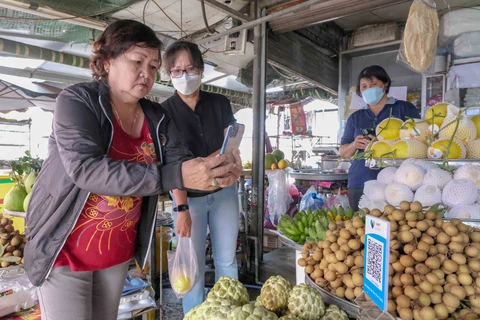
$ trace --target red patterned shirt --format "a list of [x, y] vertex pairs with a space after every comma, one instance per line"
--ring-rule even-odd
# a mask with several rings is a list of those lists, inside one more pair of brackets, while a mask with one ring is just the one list
[[[86, 202], [77, 223], [69, 236], [56, 261], [54, 266], [69, 266], [72, 271], [88, 271], [99, 270], [111, 267], [129, 260], [134, 256], [137, 228], [141, 213], [142, 197], [129, 197], [105, 196], [91, 193]], [[152, 163], [157, 161], [153, 141], [145, 119], [140, 137], [136, 138], [125, 133], [114, 118], [114, 135], [108, 156], [116, 160], [122, 161]]]

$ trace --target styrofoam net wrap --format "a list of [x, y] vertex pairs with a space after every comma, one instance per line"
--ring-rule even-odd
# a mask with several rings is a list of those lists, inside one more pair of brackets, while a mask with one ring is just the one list
[[427, 172], [431, 169], [435, 169], [440, 167], [433, 162], [419, 159], [416, 159], [414, 163], [417, 165], [421, 167]]
[[480, 159], [480, 140], [478, 139], [476, 140], [470, 141], [466, 143], [467, 154], [467, 158], [472, 159]]
[[414, 196], [414, 200], [419, 202], [424, 206], [431, 206], [438, 203], [441, 203], [442, 199], [442, 194], [440, 188], [434, 185], [422, 185], [416, 192]]
[[394, 206], [398, 206], [402, 201], [409, 201], [409, 202], [413, 201], [414, 197], [414, 195], [411, 189], [407, 186], [401, 183], [394, 183], [387, 185], [387, 186], [385, 190], [385, 195], [386, 201], [390, 204]]
[[443, 190], [442, 198], [442, 202], [447, 206], [452, 207], [463, 204], [473, 204], [476, 202], [478, 195], [478, 190], [473, 182], [469, 180], [462, 179], [460, 180], [453, 180], [448, 183]]
[[453, 181], [453, 175], [449, 172], [445, 170], [438, 168], [439, 167], [428, 170], [424, 177], [423, 184], [426, 185], [433, 185], [439, 187], [441, 191], [452, 179]]
[[415, 164], [408, 164], [404, 165], [402, 164], [395, 173], [394, 177], [394, 181], [401, 183], [409, 187], [413, 191], [417, 190], [423, 183], [425, 173], [423, 169], [419, 166]]
[[379, 172], [379, 173], [377, 177], [377, 181], [384, 184], [389, 184], [393, 182], [393, 178], [395, 173], [397, 170], [397, 168], [395, 167], [388, 167], [383, 169]]
[[460, 116], [461, 118], [458, 124], [458, 129], [456, 125], [457, 116], [458, 117], [460, 113], [460, 109], [453, 105], [449, 105], [447, 110], [447, 115], [444, 120], [440, 128], [439, 137], [441, 139], [450, 139], [451, 135], [455, 135], [455, 138], [460, 140], [464, 143], [470, 141], [475, 140], [477, 135], [477, 130], [474, 122], [463, 113]]
[[457, 180], [462, 179], [464, 179], [472, 181], [477, 187], [478, 188], [480, 188], [480, 167], [469, 164], [468, 164], [458, 168], [455, 172], [453, 177]]
[[480, 218], [480, 207], [476, 205], [457, 205], [448, 210], [445, 215], [445, 218], [452, 219], [452, 218], [465, 219], [476, 219]]
[[365, 182], [364, 187], [364, 194], [367, 195], [370, 200], [377, 201], [385, 201], [385, 196], [384, 191], [387, 185], [383, 183], [381, 183], [376, 180], [373, 180]]
[[377, 209], [381, 210], [383, 211], [388, 202], [384, 201], [374, 201], [370, 199], [365, 194], [361, 196], [359, 203], [359, 208], [366, 208], [370, 210]]
[[400, 130], [400, 139], [403, 140], [410, 139], [414, 139], [425, 143], [427, 139], [426, 138], [426, 132], [428, 127], [428, 123], [427, 122], [423, 122], [422, 123], [420, 119], [409, 119], [404, 122], [403, 126], [404, 128]]

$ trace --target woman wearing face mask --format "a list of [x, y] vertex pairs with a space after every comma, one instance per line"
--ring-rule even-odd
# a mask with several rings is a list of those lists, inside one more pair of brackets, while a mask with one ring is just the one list
[[[366, 149], [373, 135], [370, 135], [368, 139], [364, 136], [362, 130], [369, 129], [371, 133], [381, 121], [391, 116], [401, 119], [404, 121], [410, 118], [420, 118], [419, 112], [414, 105], [408, 102], [395, 99], [387, 96], [391, 85], [391, 79], [383, 68], [379, 66], [370, 66], [361, 71], [357, 79], [356, 92], [358, 96], [362, 97], [368, 105], [362, 109], [357, 111], [350, 116], [347, 121], [342, 139], [341, 138], [340, 155], [346, 159], [351, 158], [357, 150], [362, 151]], [[379, 170], [372, 170], [365, 166], [365, 160], [353, 160], [348, 175], [348, 194], [351, 208], [358, 211], [358, 206], [359, 200], [363, 192], [364, 182], [376, 179]]]
[[[189, 42], [180, 41], [170, 45], [164, 54], [165, 71], [169, 72], [176, 91], [172, 97], [161, 104], [168, 111], [178, 129], [182, 139], [194, 156], [212, 157], [218, 154], [223, 142], [225, 132], [228, 126], [235, 120], [232, 111], [229, 101], [225, 96], [201, 91], [200, 87], [204, 69], [204, 64], [201, 53], [197, 45]], [[177, 235], [181, 237], [192, 237], [198, 260], [200, 276], [194, 287], [183, 299], [183, 308], [185, 313], [204, 301], [204, 287], [205, 257], [207, 226], [209, 227], [212, 244], [216, 275], [216, 279], [222, 276], [237, 278], [238, 274], [236, 258], [236, 249], [239, 219], [239, 211], [236, 184], [210, 194], [193, 192], [188, 193], [188, 207], [180, 207], [178, 192], [173, 191], [177, 209], [175, 216]]]
[[226, 157], [188, 160], [193, 157], [180, 141], [176, 128], [164, 110], [159, 105], [144, 98], [151, 90], [161, 63], [160, 55], [161, 43], [153, 30], [136, 21], [120, 20], [107, 27], [94, 45], [91, 67], [95, 81], [73, 85], [59, 94], [54, 115], [53, 132], [49, 141], [49, 153], [33, 189], [26, 220], [27, 242], [25, 250], [25, 266], [31, 282], [38, 287], [38, 295], [43, 320], [115, 320], [130, 261], [134, 256], [140, 265], [144, 266], [154, 232], [158, 194], [173, 189], [215, 190], [211, 182], [224, 187], [234, 184], [240, 171], [241, 160], [237, 157], [234, 165], [225, 165]]

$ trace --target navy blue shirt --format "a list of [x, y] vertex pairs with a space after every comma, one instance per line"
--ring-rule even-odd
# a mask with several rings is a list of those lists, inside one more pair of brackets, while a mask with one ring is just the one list
[[[419, 112], [415, 106], [408, 102], [389, 98], [387, 103], [377, 116], [367, 107], [357, 111], [350, 116], [347, 121], [343, 136], [341, 140], [341, 145], [349, 144], [353, 142], [358, 135], [362, 135], [362, 129], [376, 128], [379, 123], [390, 116], [398, 118], [404, 121], [410, 118], [420, 118]], [[365, 166], [365, 160], [352, 160], [348, 175], [348, 188], [363, 188], [366, 181], [372, 180], [376, 179], [380, 170], [373, 170]]]

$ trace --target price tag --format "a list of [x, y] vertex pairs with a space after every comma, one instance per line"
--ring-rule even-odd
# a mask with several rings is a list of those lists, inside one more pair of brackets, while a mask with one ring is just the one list
[[381, 310], [386, 313], [388, 305], [388, 288], [389, 266], [390, 242], [390, 222], [366, 214], [365, 229], [364, 256], [364, 291]]

